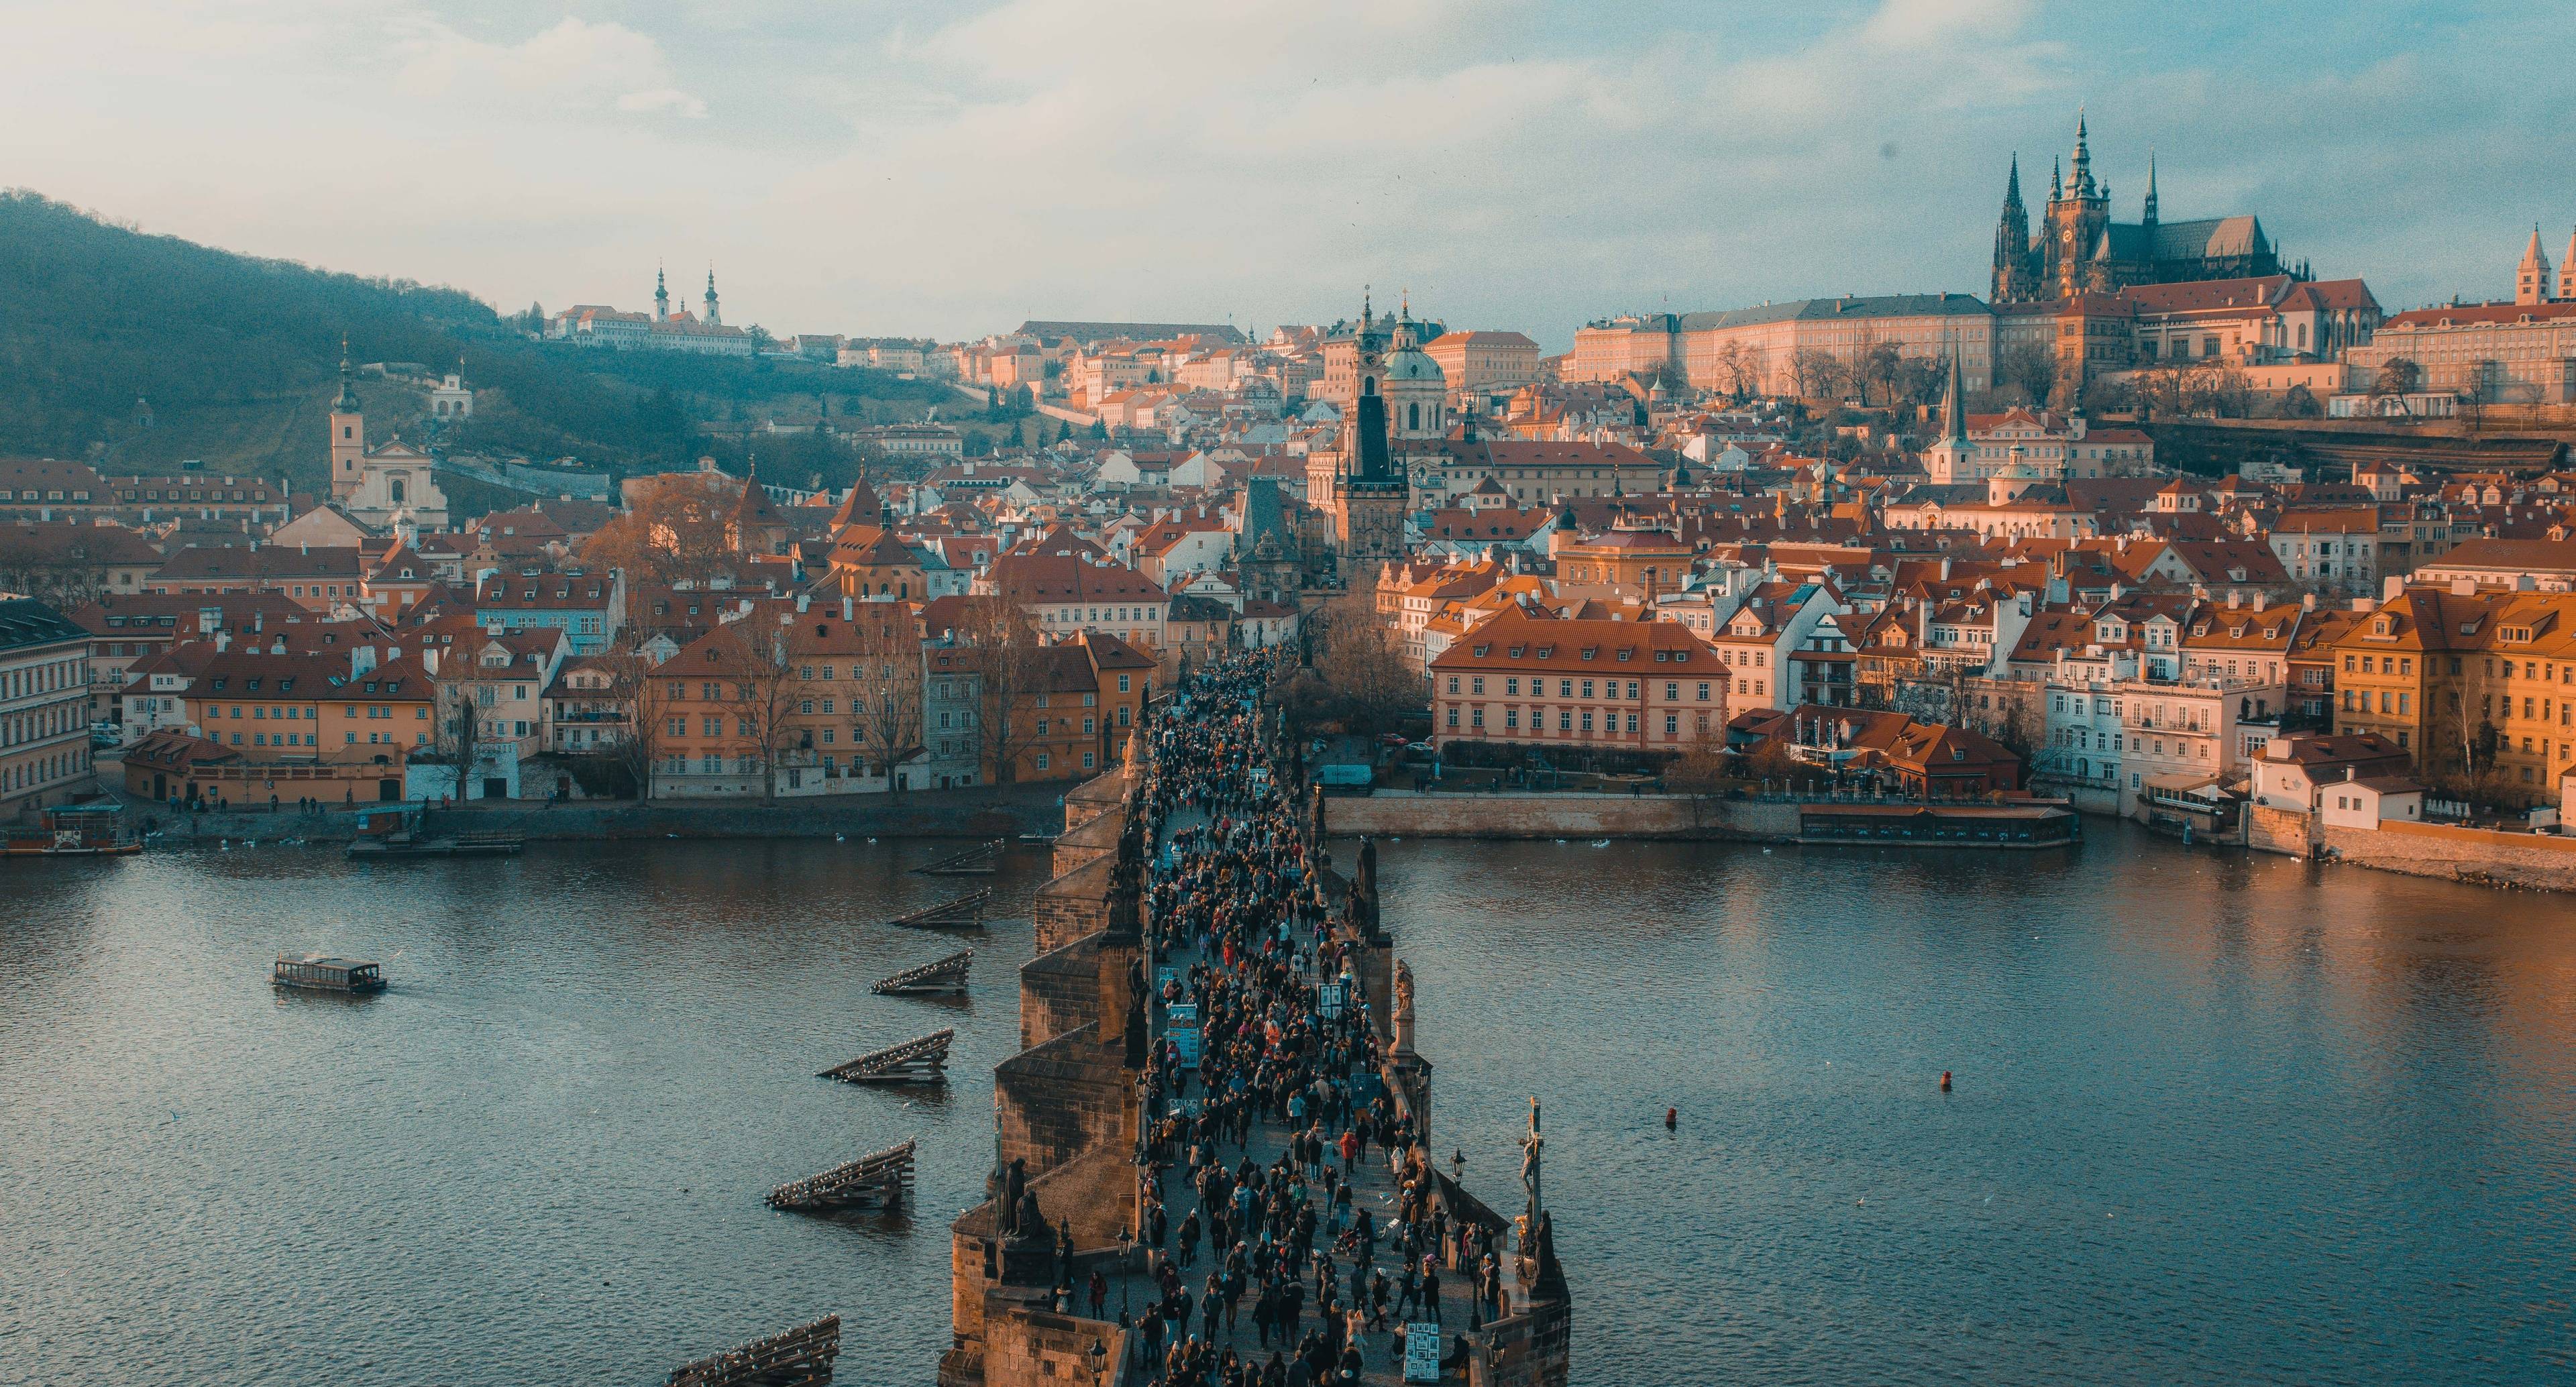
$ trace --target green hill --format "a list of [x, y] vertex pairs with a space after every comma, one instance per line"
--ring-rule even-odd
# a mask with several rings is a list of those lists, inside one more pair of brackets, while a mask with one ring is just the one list
[[[122, 227], [28, 191], [0, 193], [0, 368], [0, 454], [80, 458], [108, 468], [149, 470], [190, 458], [218, 468], [318, 485], [326, 478], [324, 424], [344, 335], [352, 359], [462, 368], [478, 392], [476, 420], [445, 440], [455, 449], [546, 458], [572, 456], [619, 473], [685, 465], [702, 453], [730, 454], [701, 435], [696, 422], [827, 400], [837, 417], [908, 418], [948, 397], [941, 387], [882, 374], [800, 363], [592, 351], [533, 340], [520, 313], [505, 316], [464, 291], [321, 271], [293, 262], [249, 257]], [[420, 428], [418, 392], [399, 382], [362, 381], [373, 434]]]

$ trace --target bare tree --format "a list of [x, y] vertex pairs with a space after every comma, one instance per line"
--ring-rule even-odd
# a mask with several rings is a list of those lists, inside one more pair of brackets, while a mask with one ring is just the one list
[[435, 750], [452, 765], [453, 798], [460, 803], [470, 799], [471, 774], [480, 753], [482, 708], [478, 705], [478, 690], [489, 688], [474, 681], [468, 668], [452, 672], [438, 683], [438, 722], [434, 738]]
[[1896, 344], [1879, 340], [1866, 346], [1859, 357], [1855, 374], [1863, 389], [1864, 403], [1867, 403], [1867, 386], [1876, 385], [1880, 391], [1879, 403], [1893, 402], [1903, 369], [1903, 357]]
[[728, 566], [735, 558], [727, 524], [741, 493], [710, 486], [693, 477], [669, 480], [650, 488], [628, 511], [599, 528], [582, 547], [582, 559], [592, 567], [624, 569], [630, 582], [666, 583], [687, 578], [699, 578]]
[[2401, 356], [2390, 358], [2381, 365], [2366, 393], [2375, 414], [2384, 412], [2382, 406], [2386, 401], [2395, 400], [2401, 413], [2412, 413], [2405, 398], [2421, 389], [2423, 374], [2420, 365], [2411, 359]]
[[1340, 716], [1357, 731], [1392, 727], [1401, 714], [1422, 708], [1427, 698], [1424, 677], [1397, 649], [1390, 626], [1375, 610], [1369, 594], [1355, 591], [1337, 598], [1307, 615], [1314, 636], [1314, 669], [1332, 694]]
[[984, 707], [976, 728], [984, 755], [990, 759], [996, 783], [1009, 783], [1015, 778], [1017, 757], [1035, 741], [1035, 718], [1030, 708], [1045, 682], [1047, 655], [1037, 630], [1019, 606], [1002, 593], [992, 593], [968, 598], [960, 640], [973, 647]]
[[640, 643], [623, 647], [602, 657], [600, 663], [608, 677], [607, 699], [625, 711], [628, 725], [626, 736], [612, 744], [611, 754], [628, 773], [635, 786], [639, 800], [652, 800], [671, 707], [685, 697], [685, 681], [657, 677], [653, 660]]
[[2035, 408], [2045, 405], [2056, 390], [2060, 372], [2058, 359], [2053, 351], [2045, 344], [2022, 344], [2006, 352], [2000, 375], [2022, 393], [2025, 403]]
[[789, 732], [789, 716], [795, 707], [791, 686], [796, 670], [785, 627], [774, 617], [758, 611], [720, 629], [721, 662], [728, 677], [727, 710], [733, 720], [738, 755], [748, 758], [761, 775], [764, 803], [775, 803], [779, 764]]
[[852, 668], [859, 682], [852, 701], [862, 720], [856, 729], [864, 754], [879, 766], [892, 789], [898, 767], [923, 749], [923, 670], [918, 650], [899, 648], [897, 641], [878, 639]]
[[1830, 352], [1812, 348], [1803, 348], [1793, 352], [1790, 363], [1793, 382], [1801, 397], [1826, 398], [1835, 394], [1843, 376], [1843, 363]]

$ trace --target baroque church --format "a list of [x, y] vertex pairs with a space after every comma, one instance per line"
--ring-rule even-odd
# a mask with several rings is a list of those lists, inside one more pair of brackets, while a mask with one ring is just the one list
[[1309, 454], [1306, 502], [1330, 521], [1330, 543], [1344, 581], [1375, 573], [1384, 562], [1404, 557], [1404, 521], [1412, 507], [1411, 478], [1416, 461], [1439, 456], [1448, 430], [1448, 393], [1444, 369], [1423, 349], [1424, 329], [1410, 318], [1408, 301], [1398, 314], [1379, 317], [1364, 295], [1363, 311], [1355, 325], [1327, 339], [1326, 393], [1343, 415], [1336, 448]]
[[382, 534], [402, 525], [418, 530], [437, 531], [448, 528], [448, 502], [434, 475], [434, 458], [397, 437], [371, 448], [367, 443], [362, 407], [354, 389], [354, 374], [343, 348], [340, 391], [328, 415], [330, 496], [332, 504], [359, 524]]
[[[2049, 198], [2035, 228], [2021, 194], [2017, 155], [2012, 164], [1994, 246], [1990, 300], [1995, 304], [2056, 301], [2085, 293], [2113, 293], [2128, 286], [2270, 276], [2285, 271], [2277, 248], [2252, 214], [2173, 222], [2160, 221], [2155, 169], [2151, 155], [2140, 221], [2131, 224], [2111, 221], [2112, 191], [2107, 182], [2097, 182], [2091, 166], [2085, 119], [2080, 113], [2070, 168], [2053, 167]], [[2310, 278], [2303, 266], [2289, 269], [2295, 279]]]

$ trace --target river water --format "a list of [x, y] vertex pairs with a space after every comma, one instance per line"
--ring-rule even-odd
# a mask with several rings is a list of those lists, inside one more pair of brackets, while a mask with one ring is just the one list
[[[2080, 850], [2027, 855], [1633, 844], [1385, 843], [1386, 916], [1421, 980], [1421, 1046], [1435, 1066], [1434, 1134], [1492, 1203], [1511, 1207], [1527, 1096], [1546, 1102], [1546, 1190], [1578, 1301], [1577, 1383], [2532, 1382], [2576, 1380], [2576, 910], [2565, 900], [2178, 849], [2108, 825]], [[652, 1384], [679, 1361], [833, 1310], [845, 1316], [843, 1382], [927, 1384], [948, 1334], [946, 1217], [977, 1196], [991, 1145], [990, 1067], [1016, 1046], [1014, 967], [1032, 952], [1025, 918], [982, 935], [966, 1003], [872, 997], [871, 981], [953, 945], [875, 923], [980, 882], [908, 874], [949, 844], [541, 844], [517, 860], [352, 866], [328, 850], [182, 851], [62, 868], [0, 862], [0, 1383]], [[766, 1211], [766, 1189], [908, 1136], [920, 1138], [919, 1218], [822, 1220]], [[946, 1024], [959, 1030], [944, 1098], [868, 1091], [813, 1078], [816, 1069]], [[394, 988], [365, 1001], [272, 995], [265, 964], [282, 947], [382, 958]], [[1021, 918], [1044, 859], [1019, 852], [996, 882], [999, 912]]]

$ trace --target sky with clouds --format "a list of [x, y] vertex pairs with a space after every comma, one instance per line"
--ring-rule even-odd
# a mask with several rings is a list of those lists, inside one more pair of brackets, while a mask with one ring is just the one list
[[2555, 258], [2576, 219], [2562, 136], [2576, 119], [2561, 3], [2484, 2], [2047, 4], [2034, 0], [1817, 0], [1807, 5], [1503, 0], [846, 0], [596, 0], [229, 0], [222, 4], [17, 0], [8, 9], [15, 82], [0, 85], [0, 178], [145, 229], [342, 270], [454, 284], [502, 305], [646, 304], [657, 258], [693, 293], [713, 261], [731, 320], [791, 331], [974, 337], [1032, 316], [1272, 323], [1338, 317], [1368, 282], [1454, 324], [1519, 328], [1560, 349], [1582, 320], [1630, 308], [1700, 309], [1814, 294], [1984, 290], [2006, 160], [2018, 149], [2035, 199], [2085, 105], [2097, 170], [2132, 220], [2152, 147], [2167, 219], [2248, 211], [2323, 276], [2362, 275], [2391, 310], [2453, 295], [2502, 295], [2534, 221]]

